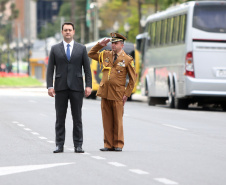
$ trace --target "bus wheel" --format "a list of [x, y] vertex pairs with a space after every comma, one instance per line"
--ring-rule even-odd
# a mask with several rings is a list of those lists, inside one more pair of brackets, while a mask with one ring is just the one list
[[173, 88], [171, 87], [169, 87], [168, 98], [167, 102], [168, 100], [168, 104], [170, 108], [174, 108], [175, 107], [174, 100], [175, 97], [174, 96]]
[[129, 97], [128, 97], [127, 101], [132, 101], [132, 95]]
[[87, 97], [85, 98], [88, 99], [96, 99], [97, 98], [96, 95], [96, 91], [92, 91], [90, 95]]
[[154, 106], [155, 104], [155, 99], [152, 97], [148, 97], [148, 105], [150, 106]]
[[187, 109], [189, 104], [188, 101], [189, 100], [183, 99], [181, 99], [177, 98], [176, 93], [175, 91], [174, 96], [174, 107], [178, 109]]
[[91, 99], [96, 99], [97, 98], [96, 95], [96, 91], [93, 91], [90, 96]]
[[222, 104], [221, 105], [223, 111], [226, 111], [226, 103]]

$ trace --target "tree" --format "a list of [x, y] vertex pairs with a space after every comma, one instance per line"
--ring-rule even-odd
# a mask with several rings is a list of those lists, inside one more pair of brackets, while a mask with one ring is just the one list
[[81, 24], [85, 24], [85, 13], [86, 1], [82, 0], [65, 0], [61, 6], [59, 11], [58, 16], [55, 22], [53, 23], [49, 23], [45, 26], [42, 28], [41, 32], [38, 37], [41, 39], [52, 36], [56, 35], [55, 34], [60, 32], [59, 28], [61, 27], [61, 17], [63, 17], [65, 22], [73, 22], [75, 26], [75, 40], [77, 41], [81, 41]]
[[12, 51], [13, 50], [9, 51], [9, 43], [11, 42], [12, 38], [12, 26], [13, 20], [17, 18], [19, 14], [19, 10], [16, 9], [15, 3], [11, 3], [10, 10], [11, 8], [11, 15], [8, 17], [6, 17], [5, 12], [7, 3], [11, 2], [9, 1], [11, 0], [0, 0], [0, 45], [4, 44], [2, 43], [7, 43], [8, 47], [8, 51], [6, 56], [6, 53], [2, 54], [0, 63], [6, 63], [9, 65], [10, 62], [14, 56], [14, 52]]
[[[142, 1], [138, 0], [113, 0], [115, 1], [110, 1], [103, 6], [100, 10], [100, 17], [102, 20], [103, 24], [102, 29], [104, 30], [108, 30], [108, 32], [113, 31], [113, 25], [115, 21], [119, 22], [120, 27], [118, 31], [126, 35], [126, 33], [124, 30], [124, 25], [127, 21], [128, 22], [130, 26], [130, 30], [128, 34], [128, 40], [132, 42], [135, 42], [136, 35], [140, 33], [140, 23], [141, 15], [146, 15], [153, 11], [153, 4], [145, 4], [140, 2]], [[141, 3], [140, 10], [140, 15], [139, 12], [139, 3]]]

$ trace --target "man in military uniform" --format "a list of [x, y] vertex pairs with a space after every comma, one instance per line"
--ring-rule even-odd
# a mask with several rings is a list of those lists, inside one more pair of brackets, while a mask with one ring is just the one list
[[[104, 148], [99, 149], [102, 151], [122, 151], [124, 144], [123, 123], [123, 119], [124, 105], [128, 97], [130, 97], [136, 80], [136, 75], [134, 67], [134, 62], [132, 57], [126, 54], [123, 50], [124, 42], [126, 39], [125, 37], [117, 33], [111, 33], [111, 39], [104, 39], [100, 42], [99, 42], [89, 51], [88, 56], [93, 59], [98, 61], [102, 67], [103, 76], [98, 90], [96, 95], [101, 97], [101, 104], [102, 116], [104, 132]], [[112, 51], [105, 51], [99, 52], [102, 48], [106, 46], [109, 41], [113, 42], [112, 43]], [[128, 73], [129, 78], [129, 82], [126, 88], [126, 77]]]

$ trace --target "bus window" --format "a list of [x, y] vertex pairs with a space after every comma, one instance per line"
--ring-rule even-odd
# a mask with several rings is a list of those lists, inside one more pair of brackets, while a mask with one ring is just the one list
[[173, 43], [177, 43], [178, 41], [179, 26], [179, 18], [181, 17], [178, 16], [174, 18], [174, 22], [173, 35]]
[[[150, 22], [148, 23], [147, 24], [145, 28], [145, 33], [147, 39], [147, 40], [142, 41], [145, 42], [143, 41], [148, 42], [146, 43], [148, 48], [151, 46], [151, 39], [150, 41], [151, 33], [151, 23]], [[147, 33], [149, 36], [146, 35]], [[148, 38], [149, 38], [149, 39], [148, 40]], [[144, 44], [143, 43], [143, 45], [144, 45]]]
[[151, 23], [151, 46], [153, 47], [155, 45], [156, 33], [156, 22], [152, 22], [154, 23]]
[[162, 25], [161, 38], [161, 45], [165, 45], [166, 41], [167, 27], [167, 20], [165, 19], [166, 20], [162, 20]]
[[173, 18], [169, 18], [168, 21], [167, 36], [167, 43], [170, 44], [171, 44], [172, 40], [173, 28], [174, 18], [172, 17]]
[[155, 46], [159, 46], [160, 45], [161, 33], [161, 21], [159, 21], [157, 22], [156, 35], [155, 33], [156, 37], [155, 42]]
[[186, 15], [181, 15], [180, 18], [180, 26], [179, 30], [180, 28], [179, 35], [179, 42], [184, 42], [185, 41], [185, 37], [186, 25]]
[[216, 5], [206, 5], [196, 4], [194, 8], [193, 21], [193, 27], [204, 31], [211, 32], [222, 33], [226, 33], [226, 4]]

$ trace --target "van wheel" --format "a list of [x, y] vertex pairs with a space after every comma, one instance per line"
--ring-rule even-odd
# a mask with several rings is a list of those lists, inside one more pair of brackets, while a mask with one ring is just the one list
[[148, 97], [148, 105], [150, 106], [154, 106], [155, 104], [155, 99], [151, 97]]

